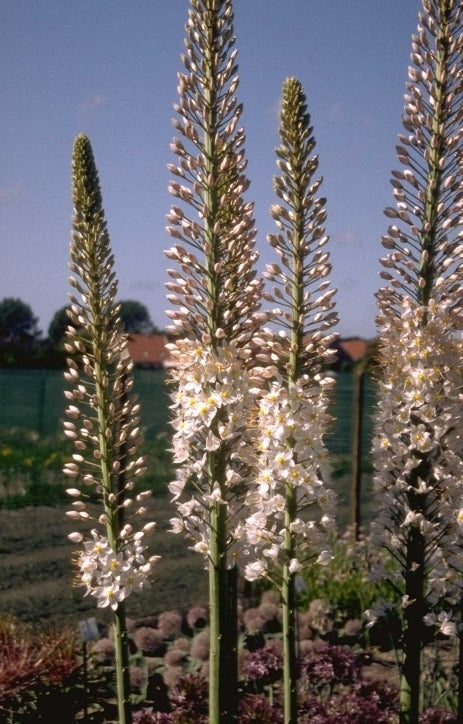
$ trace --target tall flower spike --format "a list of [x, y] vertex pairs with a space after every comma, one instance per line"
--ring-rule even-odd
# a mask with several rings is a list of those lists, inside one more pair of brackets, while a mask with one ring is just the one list
[[274, 581], [282, 591], [283, 607], [285, 724], [297, 722], [295, 602], [295, 578], [312, 561], [326, 562], [330, 559], [325, 533], [333, 523], [334, 494], [326, 485], [330, 475], [324, 438], [329, 425], [327, 388], [333, 382], [322, 370], [332, 356], [330, 346], [335, 336], [329, 332], [337, 321], [333, 299], [335, 292], [327, 278], [331, 270], [326, 244], [324, 199], [317, 197], [322, 179], [314, 180], [318, 164], [306, 101], [301, 83], [296, 78], [289, 78], [284, 82], [280, 130], [281, 144], [277, 151], [277, 162], [281, 175], [275, 178], [275, 190], [282, 203], [272, 207], [271, 212], [281, 233], [268, 236], [281, 262], [268, 265], [265, 277], [275, 284], [273, 293], [266, 294], [267, 299], [281, 306], [272, 312], [281, 333], [272, 341], [272, 357], [279, 372], [259, 399], [257, 479], [247, 498], [253, 513], [246, 522], [246, 530], [254, 561], [247, 565], [245, 574], [250, 579], [264, 576]]
[[245, 176], [244, 133], [238, 126], [242, 110], [235, 96], [238, 83], [231, 0], [191, 0], [186, 35], [185, 73], [179, 74], [179, 101], [174, 125], [183, 140], [175, 139], [171, 147], [179, 160], [169, 167], [174, 179], [169, 188], [177, 201], [168, 214], [170, 236], [179, 241], [165, 254], [178, 265], [169, 271], [168, 300], [175, 306], [169, 313], [176, 338], [170, 349], [176, 365], [171, 375], [176, 387], [172, 395], [174, 460], [177, 465], [176, 480], [170, 484], [179, 515], [172, 522], [174, 532], [186, 532], [194, 549], [205, 556], [209, 571], [211, 619], [211, 648], [209, 716], [211, 723], [235, 721], [236, 642], [230, 617], [236, 610], [236, 595], [229, 592], [236, 561], [235, 528], [243, 509], [243, 496], [251, 462], [249, 451], [249, 410], [248, 373], [253, 335], [262, 318], [259, 314], [261, 287], [254, 268], [257, 258], [252, 204], [243, 199], [249, 184]]
[[406, 133], [400, 135], [397, 150], [402, 170], [393, 172], [392, 186], [397, 206], [386, 209], [386, 215], [394, 220], [382, 242], [389, 254], [381, 260], [385, 270], [380, 274], [389, 284], [378, 292], [381, 367], [374, 453], [379, 513], [372, 528], [378, 544], [389, 550], [396, 565], [393, 583], [401, 589], [404, 605], [404, 655], [401, 690], [401, 724], [417, 724], [420, 695], [420, 659], [426, 622], [433, 620], [435, 606], [456, 600], [451, 567], [458, 559], [461, 542], [460, 512], [463, 489], [463, 464], [460, 456], [462, 423], [460, 392], [462, 383], [460, 337], [463, 290], [460, 281], [463, 255], [462, 232], [463, 177], [462, 170], [463, 70], [461, 64], [463, 45], [461, 3], [450, 0], [424, 0], [417, 32], [413, 37], [403, 123]]
[[[80, 581], [97, 601], [99, 607], [109, 606], [114, 613], [119, 715], [121, 724], [130, 723], [130, 688], [124, 602], [131, 592], [140, 591], [147, 585], [157, 557], [147, 558], [143, 537], [154, 529], [154, 523], [146, 523], [136, 532], [133, 517], [144, 512], [142, 501], [148, 494], [140, 492], [134, 500], [130, 497], [135, 481], [144, 471], [144, 460], [137, 453], [141, 440], [139, 425], [139, 402], [130, 392], [133, 383], [132, 367], [116, 301], [117, 285], [112, 254], [105, 220], [97, 171], [90, 142], [86, 136], [80, 134], [74, 142], [72, 169], [74, 213], [70, 268], [74, 275], [69, 281], [79, 296], [71, 295], [70, 324], [67, 334], [68, 368], [65, 377], [72, 387], [66, 394], [69, 403], [64, 433], [74, 442], [76, 451], [63, 472], [81, 486], [68, 489], [73, 502], [69, 517], [86, 523], [93, 521], [94, 527], [79, 556]], [[100, 503], [86, 504], [86, 490], [93, 490], [100, 498]], [[83, 535], [77, 532], [69, 537], [76, 542], [84, 540]]]
[[186, 142], [174, 139], [171, 148], [178, 157], [178, 164], [169, 164], [169, 170], [178, 179], [170, 183], [170, 192], [180, 203], [172, 207], [168, 216], [168, 233], [180, 242], [166, 252], [167, 256], [178, 263], [180, 270], [169, 270], [173, 281], [166, 284], [170, 294], [167, 299], [178, 308], [169, 312], [174, 333], [200, 341], [214, 349], [222, 345], [221, 338], [242, 348], [249, 341], [254, 327], [260, 319], [256, 314], [260, 306], [261, 284], [256, 277], [255, 265], [257, 257], [252, 203], [245, 201], [244, 195], [250, 184], [245, 176], [244, 131], [238, 126], [242, 110], [235, 95], [238, 85], [232, 4], [231, 0], [192, 0], [186, 30], [186, 56], [181, 56], [187, 73], [179, 73], [179, 103], [174, 107], [179, 117], [173, 124]]

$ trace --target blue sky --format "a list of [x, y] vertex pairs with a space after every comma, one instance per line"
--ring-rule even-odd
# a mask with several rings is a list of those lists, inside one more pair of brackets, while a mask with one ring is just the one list
[[[162, 253], [171, 243], [165, 231], [165, 217], [170, 205], [166, 164], [175, 160], [168, 147], [174, 135], [172, 121], [188, 5], [184, 0], [0, 0], [1, 69], [0, 74], [0, 297], [17, 296], [30, 305], [45, 335], [53, 314], [68, 302], [68, 259], [72, 209], [70, 197], [70, 165], [73, 140], [80, 131], [89, 135], [95, 155], [119, 282], [119, 298], [139, 300], [147, 306], [154, 322], [162, 328], [167, 322], [164, 284], [169, 264]], [[244, 103], [243, 122], [251, 187], [247, 198], [254, 201], [261, 265], [274, 259], [265, 238], [275, 228], [267, 210], [275, 200], [271, 181], [276, 171], [274, 150], [278, 142], [278, 116], [282, 82], [289, 74], [299, 78], [305, 89], [324, 180], [321, 193], [327, 198], [327, 225], [340, 320], [338, 331], [344, 336], [374, 336], [381, 236], [388, 226], [382, 210], [391, 203], [390, 171], [398, 166], [394, 153], [401, 122], [412, 34], [416, 29], [421, 0], [234, 0], [240, 83], [237, 96]]]

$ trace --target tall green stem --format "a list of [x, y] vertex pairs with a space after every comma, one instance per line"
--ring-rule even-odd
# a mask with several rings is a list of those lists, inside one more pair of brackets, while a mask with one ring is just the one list
[[212, 506], [210, 514], [211, 532], [209, 574], [210, 628], [209, 693], [209, 721], [213, 724], [230, 724], [237, 721], [236, 692], [236, 657], [237, 653], [236, 634], [236, 590], [233, 584], [235, 569], [227, 570], [226, 547], [226, 511], [224, 505], [217, 503]]
[[283, 657], [283, 681], [284, 703], [284, 724], [296, 724], [297, 720], [297, 660], [296, 649], [297, 645], [296, 626], [296, 615], [297, 617], [295, 590], [295, 575], [289, 571], [289, 562], [294, 558], [294, 538], [291, 532], [291, 524], [294, 520], [296, 505], [296, 494], [293, 486], [288, 485], [286, 492], [285, 531], [285, 561], [283, 566], [282, 597]]
[[113, 616], [114, 641], [115, 649], [115, 660], [116, 678], [119, 724], [131, 724], [132, 720], [130, 696], [130, 676], [129, 655], [128, 636], [124, 602], [120, 602]]

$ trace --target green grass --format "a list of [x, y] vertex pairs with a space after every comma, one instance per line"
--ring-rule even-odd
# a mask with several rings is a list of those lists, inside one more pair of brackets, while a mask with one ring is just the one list
[[[0, 428], [0, 508], [14, 509], [29, 506], [45, 505], [54, 506], [67, 502], [68, 497], [65, 491], [70, 482], [62, 472], [65, 462], [68, 462], [73, 451], [72, 443], [62, 435], [44, 437], [33, 431], [21, 428]], [[140, 489], [150, 489], [155, 493], [161, 494], [165, 492], [167, 483], [171, 478], [171, 465], [166, 435], [160, 432], [156, 438], [145, 440], [139, 452], [147, 457], [147, 471], [140, 481]]]

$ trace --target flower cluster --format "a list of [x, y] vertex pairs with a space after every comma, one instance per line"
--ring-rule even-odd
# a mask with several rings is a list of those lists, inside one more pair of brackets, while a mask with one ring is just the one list
[[[74, 210], [70, 268], [73, 274], [69, 281], [77, 294], [71, 295], [70, 320], [65, 347], [69, 355], [65, 377], [71, 388], [65, 392], [68, 403], [64, 432], [74, 445], [73, 459], [64, 466], [65, 475], [81, 486], [67, 489], [72, 501], [72, 509], [66, 513], [70, 519], [85, 523], [93, 521], [104, 529], [104, 536], [94, 530], [79, 559], [80, 575], [88, 593], [96, 597], [100, 606], [110, 606], [115, 610], [132, 590], [140, 590], [151, 571], [155, 558], [145, 561], [141, 540], [156, 527], [154, 523], [147, 523], [136, 533], [131, 522], [146, 513], [145, 501], [151, 491], [140, 492], [131, 498], [136, 481], [145, 470], [145, 460], [137, 453], [142, 440], [140, 428], [140, 404], [131, 391], [133, 386], [133, 363], [127, 351], [127, 340], [120, 317], [120, 308], [116, 301], [117, 287], [114, 270], [114, 262], [103, 209], [98, 175], [90, 142], [86, 136], [80, 134], [75, 141], [73, 152], [73, 192]], [[69, 535], [72, 542], [81, 543], [85, 538], [80, 532]], [[84, 489], [92, 488], [92, 496], [87, 496]], [[99, 499], [95, 505], [95, 492]]]
[[[207, 556], [209, 552], [209, 541], [211, 533], [209, 521], [209, 507], [218, 503], [227, 505], [229, 520], [241, 510], [243, 482], [249, 471], [252, 462], [249, 444], [249, 420], [252, 398], [249, 393], [248, 384], [237, 350], [231, 346], [222, 346], [215, 353], [209, 348], [185, 340], [176, 342], [178, 365], [172, 373], [176, 386], [172, 395], [174, 415], [172, 423], [175, 432], [173, 436], [173, 448], [174, 462], [178, 465], [176, 479], [168, 486], [177, 504], [178, 517], [171, 519], [173, 532], [185, 531], [193, 541], [193, 549]], [[231, 528], [229, 532], [231, 547], [234, 536]]]
[[[112, 509], [107, 508], [107, 512], [100, 515], [96, 522], [106, 530], [107, 536], [102, 535], [95, 529], [91, 529], [91, 538], [86, 540], [81, 532], [72, 532], [68, 537], [74, 543], [83, 543], [85, 549], [77, 554], [78, 581], [87, 588], [87, 594], [97, 598], [99, 607], [109, 606], [115, 610], [118, 604], [134, 591], [140, 591], [150, 583], [150, 577], [159, 556], [146, 557], [147, 548], [144, 542], [145, 537], [153, 533], [156, 524], [152, 521], [144, 524], [141, 528], [135, 531], [131, 523], [125, 522], [119, 531], [114, 525], [108, 525], [110, 515], [122, 517], [134, 502], [139, 505], [132, 516], [140, 517], [146, 513], [145, 500], [150, 494], [150, 490], [136, 494], [134, 499], [125, 496], [123, 508], [118, 508], [116, 495], [108, 494], [108, 504]], [[66, 514], [70, 519], [81, 522], [88, 522], [95, 520], [90, 506], [83, 501], [84, 494], [78, 488], [70, 488], [66, 491], [73, 500], [72, 507]]]
[[166, 312], [173, 322], [170, 332], [214, 345], [218, 333], [228, 340], [241, 345], [249, 342], [258, 322], [262, 285], [256, 274], [255, 267], [258, 256], [255, 246], [256, 235], [253, 204], [243, 197], [250, 184], [246, 176], [245, 133], [240, 124], [242, 109], [237, 97], [239, 81], [233, 24], [234, 16], [231, 0], [220, 2], [191, 0], [185, 40], [186, 53], [182, 58], [185, 72], [179, 73], [179, 101], [175, 108], [177, 116], [173, 123], [181, 138], [175, 138], [170, 146], [177, 160], [168, 167], [174, 178], [169, 185], [169, 191], [176, 200], [167, 217], [169, 235], [177, 242], [165, 254], [178, 265], [178, 269], [169, 269], [168, 300], [175, 308]]
[[446, 594], [452, 596], [450, 564], [461, 568], [461, 504], [463, 493], [463, 462], [460, 455], [462, 414], [460, 391], [462, 382], [460, 356], [460, 343], [454, 338], [448, 305], [431, 300], [427, 306], [418, 307], [407, 300], [403, 300], [401, 316], [392, 318], [387, 324], [387, 349], [383, 349], [384, 373], [379, 385], [380, 399], [377, 414], [377, 425], [373, 448], [376, 471], [375, 484], [381, 500], [381, 512], [372, 525], [377, 544], [387, 548], [403, 572], [411, 564], [407, 559], [407, 540], [411, 530], [418, 530], [425, 541], [424, 562], [428, 588], [427, 595], [429, 603], [434, 603]]
[[[95, 597], [98, 602], [98, 607], [110, 607], [115, 611], [119, 605], [132, 591], [140, 591], [147, 585], [149, 576], [155, 563], [160, 556], [153, 556], [147, 559], [145, 555], [146, 548], [142, 543], [143, 532], [127, 543], [117, 553], [110, 545], [106, 537], [99, 534], [94, 528], [91, 532], [92, 538], [84, 543], [84, 550], [79, 554], [78, 563], [82, 585], [86, 586], [87, 594]], [[125, 532], [130, 533], [130, 526], [126, 526], [121, 535]]]
[[[246, 566], [245, 574], [249, 581], [268, 574], [274, 563], [284, 561], [287, 554], [284, 532], [287, 521], [287, 490], [295, 492], [292, 502], [294, 514], [289, 522], [295, 555], [289, 562], [289, 573], [299, 573], [307, 559], [318, 557], [318, 563], [328, 563], [331, 557], [326, 546], [322, 544], [324, 531], [333, 525], [333, 509], [336, 495], [324, 483], [330, 477], [326, 450], [323, 440], [330, 418], [326, 410], [327, 406], [326, 392], [315, 383], [310, 387], [307, 378], [301, 378], [296, 382], [285, 385], [282, 380], [273, 380], [267, 392], [259, 399], [258, 422], [258, 455], [256, 484], [248, 496], [248, 506], [255, 511], [245, 521], [246, 538], [255, 560]], [[306, 514], [310, 507], [316, 511], [317, 519]]]
[[[388, 284], [377, 292], [382, 376], [374, 445], [375, 481], [380, 511], [373, 528], [378, 544], [388, 550], [395, 565], [391, 581], [401, 597], [402, 640], [403, 660], [400, 689], [401, 721], [418, 721], [421, 683], [420, 651], [428, 636], [425, 626], [437, 603], [446, 606], [460, 596], [461, 572], [452, 580], [452, 568], [461, 569], [459, 512], [462, 498], [461, 419], [461, 313], [463, 301], [461, 279], [463, 252], [461, 224], [462, 152], [462, 66], [461, 2], [424, 0], [417, 31], [413, 38], [403, 119], [404, 133], [399, 135], [397, 155], [402, 168], [391, 173], [395, 205], [384, 212], [392, 222], [381, 242], [388, 253], [382, 260], [381, 276]], [[453, 630], [443, 622], [446, 631]]]

